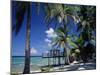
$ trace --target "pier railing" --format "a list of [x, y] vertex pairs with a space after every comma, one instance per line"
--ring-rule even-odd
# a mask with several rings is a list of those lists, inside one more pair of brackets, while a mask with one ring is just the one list
[[60, 57], [64, 57], [64, 53], [59, 50], [51, 50], [49, 51], [47, 52], [49, 53], [43, 53], [42, 56], [44, 58], [49, 58]]

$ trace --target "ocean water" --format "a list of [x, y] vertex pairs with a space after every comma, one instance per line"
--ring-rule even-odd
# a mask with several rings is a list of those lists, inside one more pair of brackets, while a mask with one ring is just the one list
[[[25, 57], [19, 56], [13, 56], [11, 62], [11, 72], [23, 72], [24, 67], [24, 63]], [[31, 64], [30, 65], [31, 71], [39, 70], [40, 68], [40, 66], [45, 65], [47, 65], [47, 61], [49, 60], [45, 59], [41, 58], [43, 57], [31, 57]]]
[[[18, 73], [19, 72], [23, 72], [24, 67], [24, 63], [25, 57], [19, 56], [13, 56], [11, 62], [11, 72]], [[31, 71], [35, 71], [40, 70], [40, 67], [43, 66], [48, 65], [48, 58], [36, 57], [31, 57], [31, 62], [30, 67]], [[53, 64], [52, 58], [50, 64]], [[63, 59], [61, 59], [62, 63], [64, 63]], [[57, 58], [56, 61], [58, 61]]]

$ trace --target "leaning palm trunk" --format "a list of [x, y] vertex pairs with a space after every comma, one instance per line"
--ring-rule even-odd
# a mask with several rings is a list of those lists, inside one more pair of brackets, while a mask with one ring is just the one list
[[68, 65], [70, 64], [68, 52], [66, 48], [64, 48], [64, 52], [65, 60], [65, 64]]
[[30, 2], [28, 5], [28, 9], [26, 10], [28, 10], [27, 14], [27, 18], [26, 31], [26, 40], [25, 53], [25, 62], [23, 74], [30, 73], [30, 28], [31, 24], [30, 26], [31, 21], [30, 23], [31, 17], [30, 11], [31, 13], [30, 9], [31, 11], [30, 6]]

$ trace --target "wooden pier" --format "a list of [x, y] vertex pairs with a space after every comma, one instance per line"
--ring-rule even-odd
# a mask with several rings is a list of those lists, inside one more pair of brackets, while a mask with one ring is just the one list
[[[53, 65], [61, 65], [62, 63], [61, 62], [61, 58], [62, 58], [66, 57], [64, 56], [64, 52], [60, 52], [62, 51], [55, 49], [53, 50], [49, 50], [48, 53], [44, 53], [42, 54], [42, 58], [48, 58], [48, 66]], [[53, 64], [50, 63], [53, 62]]]

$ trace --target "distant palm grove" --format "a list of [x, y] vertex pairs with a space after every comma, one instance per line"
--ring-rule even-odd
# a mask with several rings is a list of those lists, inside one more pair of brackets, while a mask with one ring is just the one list
[[[40, 14], [41, 16], [40, 10], [41, 12], [41, 8], [45, 14], [44, 21], [42, 21], [46, 23], [47, 30], [48, 28], [49, 30], [52, 26], [50, 25], [53, 25], [53, 28], [56, 35], [55, 37], [51, 38], [51, 43], [50, 41], [51, 46], [51, 50], [62, 50], [64, 58], [64, 63], [63, 65], [69, 65], [73, 63], [75, 61], [78, 63], [76, 64], [85, 63], [83, 64], [91, 62], [92, 63], [96, 63], [96, 8], [95, 6], [77, 5], [64, 4], [50, 3], [41, 3], [37, 2], [36, 4], [35, 2], [36, 8], [35, 14], [36, 12], [38, 17]], [[22, 24], [25, 17], [26, 17], [26, 21], [25, 23], [26, 29], [25, 34], [26, 32], [25, 45], [25, 59], [24, 68], [22, 73], [25, 74], [30, 73], [31, 56], [30, 51], [31, 53], [30, 45], [31, 39], [31, 26], [34, 24], [31, 24], [32, 19], [31, 21], [32, 15], [31, 17], [32, 12], [32, 8], [34, 10], [32, 7], [32, 6], [34, 2], [28, 2], [16, 1], [12, 1], [12, 4], [15, 6], [11, 6], [16, 8], [14, 25], [12, 25], [12, 33], [15, 33], [16, 38], [17, 36], [20, 32], [19, 32], [21, 29], [23, 24]], [[45, 72], [44, 66], [43, 68], [40, 69], [44, 72]], [[73, 31], [76, 27], [76, 31], [75, 32]], [[59, 63], [58, 65], [61, 66], [62, 64]], [[32, 33], [35, 37], [34, 32], [32, 32]], [[50, 67], [50, 64], [48, 70], [53, 66]], [[71, 32], [72, 30], [72, 34]], [[32, 42], [34, 42], [33, 40]]]

